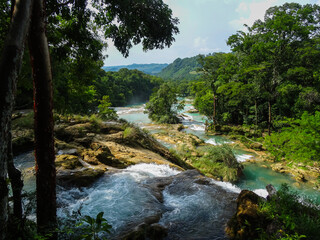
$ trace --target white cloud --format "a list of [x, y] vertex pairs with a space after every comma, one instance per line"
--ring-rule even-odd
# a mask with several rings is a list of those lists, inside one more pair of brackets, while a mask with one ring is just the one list
[[254, 1], [250, 3], [246, 3], [244, 2], [240, 3], [238, 7], [235, 11], [240, 15], [240, 17], [229, 22], [229, 23], [234, 29], [239, 30], [244, 30], [244, 26], [242, 25], [246, 24], [250, 27], [254, 22], [256, 20], [265, 18], [264, 17], [264, 15], [267, 9], [271, 7], [276, 5], [277, 1], [278, 0], [270, 0], [266, 1], [264, 0], [260, 0], [258, 1]]
[[216, 52], [222, 51], [221, 50], [221, 48], [210, 48], [208, 42], [209, 39], [207, 38], [198, 37], [194, 39], [194, 41], [193, 45], [195, 49], [194, 49], [196, 53], [205, 54]]
[[194, 47], [196, 48], [205, 47], [207, 46], [207, 42], [208, 38], [204, 38], [198, 37], [194, 39]]

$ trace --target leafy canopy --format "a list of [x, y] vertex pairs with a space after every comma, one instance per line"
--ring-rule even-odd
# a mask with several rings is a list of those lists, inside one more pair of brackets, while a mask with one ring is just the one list
[[177, 95], [174, 89], [172, 89], [167, 83], [163, 83], [160, 87], [158, 91], [152, 94], [149, 101], [146, 105], [146, 110], [148, 113], [150, 119], [156, 122], [161, 123], [168, 123], [172, 124], [179, 123], [179, 120], [177, 116], [178, 112], [184, 108], [184, 104], [178, 102]]

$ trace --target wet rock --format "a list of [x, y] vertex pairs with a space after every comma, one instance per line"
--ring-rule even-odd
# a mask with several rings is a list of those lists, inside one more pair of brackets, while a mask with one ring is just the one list
[[278, 172], [283, 173], [287, 173], [288, 172], [286, 167], [280, 164], [275, 164], [272, 166], [272, 170]]
[[82, 167], [84, 166], [80, 163], [79, 158], [80, 157], [72, 155], [64, 154], [62, 155], [57, 155], [55, 160], [55, 164], [57, 168], [57, 170], [64, 170], [68, 169], [71, 170]]
[[273, 185], [269, 184], [266, 186], [266, 189], [268, 193], [267, 199], [269, 200], [270, 199], [274, 197], [277, 193], [277, 191]]
[[103, 175], [105, 171], [102, 169], [98, 169], [80, 168], [82, 169], [68, 170], [70, 171], [62, 170], [57, 172], [57, 180], [58, 184], [65, 186], [69, 186], [86, 187], [90, 185]]
[[157, 223], [154, 223], [150, 225], [146, 223], [143, 223], [137, 226], [128, 233], [126, 234], [122, 237], [119, 239], [126, 240], [143, 240], [147, 239], [152, 240], [161, 240], [165, 238], [168, 234], [168, 232], [167, 228]]
[[84, 138], [87, 134], [88, 133], [93, 130], [92, 124], [89, 122], [85, 123], [81, 123], [73, 125], [61, 124], [55, 127], [54, 132], [55, 130], [55, 136], [59, 139], [66, 142], [70, 142], [74, 140], [76, 138], [80, 138], [78, 139]]
[[168, 229], [162, 225], [161, 225], [157, 223], [153, 223], [155, 224], [151, 224], [147, 229], [146, 234], [149, 239], [156, 240], [160, 240], [165, 238], [168, 234]]
[[166, 187], [172, 183], [173, 179], [173, 177], [160, 177], [156, 178], [149, 179], [145, 182], [144, 186], [150, 190], [152, 195], [161, 203], [163, 203], [163, 191], [165, 188]]
[[261, 150], [259, 151], [263, 150], [263, 145], [262, 144], [257, 142], [254, 142], [250, 144], [250, 148], [257, 150]]
[[306, 182], [307, 181], [303, 173], [299, 171], [295, 174], [295, 180], [299, 182]]
[[73, 141], [76, 145], [78, 145], [82, 146], [86, 148], [89, 148], [93, 140], [93, 136], [91, 135], [86, 136], [81, 138], [74, 138]]
[[247, 240], [248, 239], [258, 239], [257, 228], [261, 228], [261, 226], [267, 226], [268, 221], [264, 215], [259, 212], [258, 203], [264, 200], [256, 194], [248, 190], [242, 190], [237, 199], [237, 209], [236, 213], [227, 224], [226, 232], [231, 239]]
[[[57, 152], [61, 150], [77, 149], [79, 148], [79, 147], [71, 143], [67, 143], [56, 138], [55, 139], [55, 147]], [[66, 154], [68, 154], [67, 152]]]
[[82, 151], [81, 156], [82, 156], [84, 161], [88, 163], [93, 165], [97, 165], [102, 164], [118, 168], [124, 168], [129, 165], [115, 158], [115, 157], [111, 152], [107, 146], [103, 146], [97, 143], [95, 143], [90, 146], [94, 149], [86, 149]]
[[34, 145], [34, 135], [32, 130], [17, 130], [19, 131], [15, 131], [12, 135], [12, 147], [13, 153], [15, 156], [21, 153], [29, 151], [33, 149]]

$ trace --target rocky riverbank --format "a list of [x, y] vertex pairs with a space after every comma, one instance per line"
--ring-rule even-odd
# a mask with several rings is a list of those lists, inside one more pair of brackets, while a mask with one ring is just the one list
[[300, 185], [302, 183], [306, 183], [311, 185], [312, 187], [320, 190], [320, 164], [317, 162], [310, 163], [287, 161], [284, 159], [276, 162], [269, 152], [265, 148], [262, 141], [252, 140], [264, 134], [260, 131], [240, 126], [220, 126], [215, 130], [210, 132], [211, 134], [222, 135], [232, 140], [236, 144], [240, 146], [243, 149], [249, 152], [253, 152], [257, 157], [248, 161], [255, 162], [265, 162], [265, 167], [270, 168], [274, 171], [281, 173], [287, 174], [293, 178], [296, 182], [296, 185]]
[[[62, 117], [56, 121], [55, 128], [55, 142], [56, 156], [57, 178], [58, 183], [65, 185], [70, 185], [87, 186], [93, 182], [102, 175], [105, 171], [115, 171], [115, 169], [122, 169], [134, 164], [143, 163], [150, 163], [165, 164], [180, 170], [193, 168], [173, 154], [147, 133], [136, 127], [125, 122], [103, 122], [96, 119], [92, 120], [77, 118], [66, 119]], [[33, 132], [27, 124], [21, 125], [21, 118], [14, 124], [13, 135], [13, 150], [15, 155], [33, 149]]]

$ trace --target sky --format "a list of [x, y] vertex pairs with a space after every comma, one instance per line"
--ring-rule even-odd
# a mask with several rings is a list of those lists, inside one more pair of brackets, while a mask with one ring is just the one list
[[162, 0], [172, 9], [174, 17], [178, 17], [180, 22], [179, 27], [180, 33], [175, 36], [175, 41], [170, 48], [166, 48], [161, 50], [155, 50], [144, 52], [141, 45], [137, 45], [130, 49], [129, 57], [125, 58], [117, 51], [112, 42], [108, 39], [108, 47], [104, 53], [107, 57], [104, 61], [104, 66], [112, 66], [136, 64], [163, 63], [172, 63], [175, 59], [180, 58], [192, 57], [201, 54], [206, 54], [216, 52], [230, 52], [230, 48], [226, 44], [228, 37], [240, 30], [245, 30], [244, 24], [251, 26], [256, 19], [263, 19], [264, 14], [267, 9], [273, 6], [278, 6], [288, 2], [295, 2], [302, 5], [307, 4], [320, 4], [320, 0], [298, 0], [294, 1], [276, 0]]

